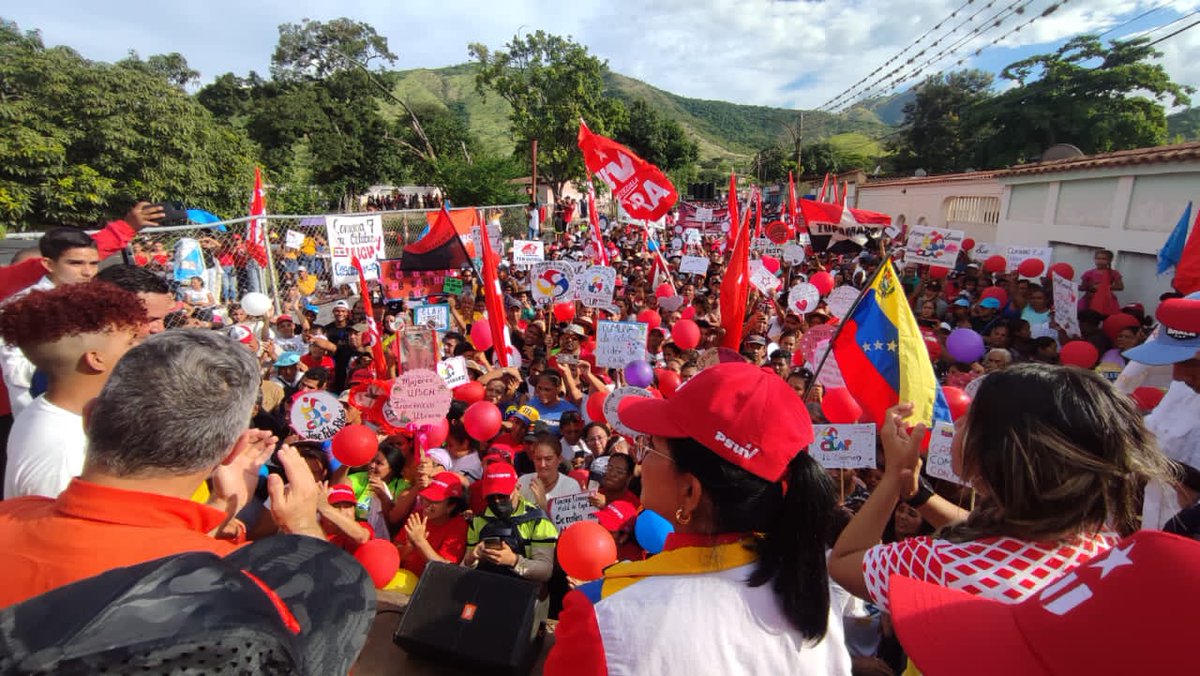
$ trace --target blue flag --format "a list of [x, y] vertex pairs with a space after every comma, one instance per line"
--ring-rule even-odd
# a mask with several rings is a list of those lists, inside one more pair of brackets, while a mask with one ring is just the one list
[[1191, 218], [1192, 203], [1190, 200], [1187, 206], [1163, 247], [1158, 253], [1157, 275], [1161, 275], [1177, 265], [1181, 258], [1188, 233], [1188, 228]]

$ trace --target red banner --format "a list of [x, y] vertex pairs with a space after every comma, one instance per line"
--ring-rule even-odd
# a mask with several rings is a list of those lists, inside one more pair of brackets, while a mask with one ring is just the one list
[[588, 170], [605, 182], [628, 214], [635, 219], [656, 220], [664, 216], [678, 200], [678, 193], [665, 175], [655, 166], [642, 159], [626, 147], [608, 138], [594, 134], [581, 122], [578, 137], [578, 143]]

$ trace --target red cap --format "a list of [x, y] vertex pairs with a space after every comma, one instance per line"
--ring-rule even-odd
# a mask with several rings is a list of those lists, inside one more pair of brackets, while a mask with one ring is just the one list
[[504, 495], [511, 495], [517, 484], [518, 476], [512, 465], [505, 462], [494, 462], [486, 465], [481, 481], [483, 496], [486, 497], [499, 494]]
[[628, 501], [619, 500], [610, 503], [604, 508], [594, 513], [599, 523], [607, 530], [611, 532], [623, 531], [632, 529], [638, 513], [635, 505]]
[[288, 322], [295, 323], [292, 316], [288, 314], [281, 314], [274, 319], [274, 323]]
[[1200, 605], [1200, 543], [1163, 532], [1142, 530], [1102, 555], [1082, 564], [1020, 604], [1013, 605], [894, 575], [889, 583], [889, 601], [897, 635], [916, 667], [927, 676], [969, 673], [981, 676], [1016, 674], [1035, 676], [1055, 674], [1151, 674], [1178, 673], [1184, 658], [1175, 647], [1190, 645], [1195, 633], [1194, 609]]
[[705, 369], [678, 388], [672, 398], [664, 400], [628, 397], [618, 405], [618, 418], [627, 426], [644, 434], [673, 438], [691, 437], [724, 459], [754, 475], [769, 481], [782, 480], [790, 461], [806, 449], [814, 437], [811, 421], [804, 403], [785, 381], [775, 374], [743, 361], [739, 363], [721, 363]]
[[254, 338], [253, 332], [247, 327], [239, 324], [232, 327], [229, 332], [230, 337], [239, 342], [246, 345], [252, 345]]
[[450, 472], [441, 472], [433, 477], [429, 486], [419, 492], [419, 497], [431, 502], [441, 502], [452, 497], [461, 497], [463, 493], [463, 485], [457, 474]]
[[356, 503], [357, 499], [353, 489], [350, 485], [342, 484], [336, 484], [329, 487], [328, 494], [328, 504], [333, 505], [348, 503]]

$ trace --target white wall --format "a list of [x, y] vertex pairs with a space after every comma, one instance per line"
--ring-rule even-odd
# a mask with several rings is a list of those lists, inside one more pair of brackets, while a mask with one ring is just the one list
[[858, 188], [856, 205], [860, 208], [889, 214], [896, 220], [903, 216], [904, 222], [911, 225], [919, 223], [923, 219], [926, 224], [937, 227], [947, 227], [963, 230], [967, 236], [982, 242], [994, 241], [996, 234], [996, 225], [978, 223], [946, 222], [946, 204], [955, 197], [1002, 197], [1003, 187], [995, 178], [974, 179], [937, 181], [929, 179], [915, 179], [911, 181], [891, 181], [879, 184], [868, 183]]

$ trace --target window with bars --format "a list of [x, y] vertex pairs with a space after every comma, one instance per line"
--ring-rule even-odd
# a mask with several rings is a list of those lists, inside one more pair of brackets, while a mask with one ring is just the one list
[[957, 222], [994, 225], [998, 223], [1000, 214], [1000, 199], [996, 197], [970, 196], [959, 196], [949, 198], [945, 205], [947, 223]]

